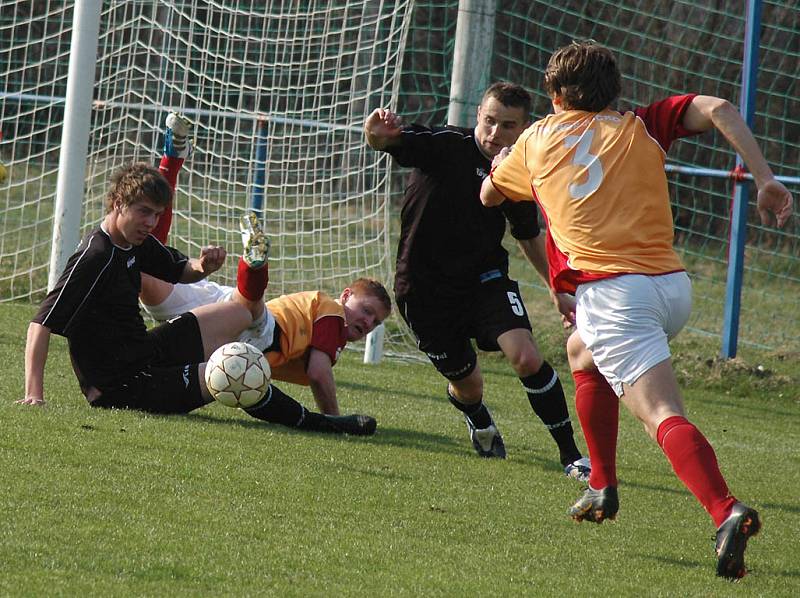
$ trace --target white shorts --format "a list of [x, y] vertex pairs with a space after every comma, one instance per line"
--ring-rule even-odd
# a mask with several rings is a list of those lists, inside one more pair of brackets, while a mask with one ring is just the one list
[[623, 383], [633, 385], [639, 377], [656, 365], [670, 357], [668, 341], [675, 337], [687, 322], [691, 311], [691, 282], [685, 271], [662, 275], [624, 275], [579, 285], [576, 294], [576, 321], [578, 333], [586, 346], [592, 352], [595, 364], [619, 397], [623, 394]]
[[229, 300], [235, 288], [204, 279], [190, 284], [175, 284], [171, 293], [163, 302], [157, 305], [143, 305], [144, 310], [155, 320], [161, 322], [166, 321], [200, 306]]
[[[142, 305], [146, 312], [156, 321], [163, 322], [174, 318], [184, 313], [201, 306], [230, 300], [235, 288], [204, 279], [190, 284], [175, 284], [171, 293], [163, 302], [157, 305]], [[255, 322], [239, 336], [238, 341], [250, 343], [263, 351], [272, 345], [274, 337], [275, 321], [270, 311], [265, 309], [265, 317], [259, 321]]]

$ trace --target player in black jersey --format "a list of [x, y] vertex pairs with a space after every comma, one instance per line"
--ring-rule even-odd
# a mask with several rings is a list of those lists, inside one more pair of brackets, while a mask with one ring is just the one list
[[198, 259], [190, 259], [178, 251], [162, 244], [151, 234], [172, 195], [168, 182], [156, 168], [139, 163], [125, 167], [115, 174], [106, 199], [107, 212], [101, 224], [84, 238], [68, 262], [56, 285], [47, 296], [29, 326], [25, 357], [25, 397], [20, 403], [44, 404], [43, 377], [51, 332], [68, 338], [71, 360], [82, 391], [92, 406], [126, 407], [161, 413], [187, 412], [206, 403], [210, 399], [197, 367], [213, 349], [229, 340], [233, 329], [247, 327], [252, 319], [246, 307], [234, 302], [200, 309], [194, 314], [186, 314], [148, 332], [137, 305], [143, 272], [171, 282], [194, 282], [219, 269], [227, 254], [221, 247], [204, 247]]
[[542, 357], [531, 333], [531, 328], [517, 283], [508, 277], [508, 254], [501, 244], [508, 220], [511, 233], [541, 277], [547, 282], [548, 265], [534, 205], [522, 202], [496, 209], [486, 209], [479, 200], [480, 186], [489, 172], [492, 158], [504, 147], [512, 145], [529, 123], [531, 97], [522, 87], [508, 83], [496, 83], [487, 89], [478, 110], [476, 128], [403, 126], [397, 116], [384, 108], [373, 111], [365, 122], [365, 137], [370, 147], [390, 153], [399, 165], [414, 168], [409, 178], [401, 214], [401, 231], [396, 264], [395, 293], [399, 311], [418, 339], [418, 345], [448, 382], [447, 395], [451, 403], [464, 414], [474, 449], [483, 457], [505, 457], [504, 441], [483, 401], [483, 380], [471, 339], [483, 350], [503, 352], [518, 375], [532, 407], [553, 436], [559, 448], [561, 463], [568, 476], [588, 480], [589, 464], [576, 447], [564, 393], [556, 372]]
[[[158, 170], [139, 163], [117, 173], [107, 198], [108, 212], [100, 227], [89, 233], [69, 261], [55, 288], [49, 293], [29, 327], [26, 355], [26, 397], [17, 403], [44, 405], [43, 376], [51, 331], [68, 338], [73, 366], [81, 388], [92, 407], [128, 408], [157, 413], [186, 413], [213, 401], [204, 384], [203, 364], [216, 347], [236, 339], [247, 327], [255, 325], [248, 302], [239, 297], [226, 302], [194, 305], [192, 309], [172, 314], [164, 324], [148, 332], [139, 311], [138, 299], [141, 289], [157, 279], [170, 282], [197, 282], [221, 266], [226, 254], [222, 248], [203, 248], [200, 260], [191, 260], [164, 244], [171, 221], [171, 201], [180, 167], [191, 152], [190, 122], [174, 112], [167, 117], [164, 153]], [[269, 395], [246, 412], [255, 418], [308, 431], [369, 435], [375, 433], [375, 419], [359, 415], [335, 416], [311, 412], [273, 386]], [[243, 260], [251, 259], [245, 269], [240, 259], [239, 277], [243, 285], [263, 290], [267, 283], [266, 270], [251, 263], [263, 264], [270, 246], [262, 231], [249, 230]]]

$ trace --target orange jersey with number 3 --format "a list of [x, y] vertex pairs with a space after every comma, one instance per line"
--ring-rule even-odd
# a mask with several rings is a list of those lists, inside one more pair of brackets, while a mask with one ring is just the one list
[[515, 201], [538, 201], [548, 223], [548, 254], [553, 288], [560, 292], [573, 292], [577, 284], [623, 273], [659, 274], [684, 270], [683, 264], [673, 248], [673, 223], [664, 168], [666, 150], [673, 139], [690, 134], [680, 124], [683, 111], [694, 96], [679, 96], [636, 112], [621, 113], [611, 110], [595, 113], [573, 110], [551, 115], [535, 123], [520, 136], [511, 153], [492, 173], [492, 184], [506, 197]]

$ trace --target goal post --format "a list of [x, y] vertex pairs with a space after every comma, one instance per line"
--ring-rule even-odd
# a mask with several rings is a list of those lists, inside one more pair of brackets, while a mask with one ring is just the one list
[[71, 38], [65, 107], [65, 115], [56, 186], [56, 196], [47, 290], [54, 287], [72, 252], [78, 244], [91, 120], [91, 111], [94, 73], [96, 61], [102, 0], [87, 0], [76, 4], [74, 14], [74, 24]]
[[489, 75], [491, 68], [494, 35], [496, 0], [460, 0], [458, 11], [448, 113], [448, 124], [463, 127], [474, 126], [475, 117], [482, 95], [489, 83]]

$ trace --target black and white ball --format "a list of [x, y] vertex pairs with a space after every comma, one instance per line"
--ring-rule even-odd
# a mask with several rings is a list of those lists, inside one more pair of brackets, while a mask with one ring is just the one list
[[217, 401], [227, 406], [245, 408], [255, 405], [263, 398], [269, 386], [271, 377], [271, 369], [262, 352], [252, 345], [241, 342], [232, 342], [219, 347], [210, 357], [205, 370], [205, 383], [212, 397]]

